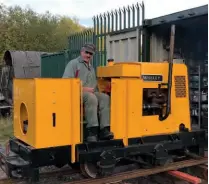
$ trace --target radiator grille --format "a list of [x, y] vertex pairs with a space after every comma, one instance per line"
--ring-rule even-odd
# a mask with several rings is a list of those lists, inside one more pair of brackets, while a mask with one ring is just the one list
[[174, 77], [175, 83], [175, 93], [177, 98], [185, 98], [186, 96], [186, 81], [185, 76], [176, 76]]

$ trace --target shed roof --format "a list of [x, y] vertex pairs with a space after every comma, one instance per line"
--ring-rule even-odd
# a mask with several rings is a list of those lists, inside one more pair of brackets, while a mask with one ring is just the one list
[[181, 11], [179, 12], [174, 13], [159, 17], [151, 19], [146, 19], [144, 23], [145, 23], [145, 26], [149, 27], [156, 26], [162, 24], [164, 24], [174, 22], [180, 20], [182, 20], [196, 17], [206, 15], [208, 15], [208, 5], [205, 5], [198, 7]]

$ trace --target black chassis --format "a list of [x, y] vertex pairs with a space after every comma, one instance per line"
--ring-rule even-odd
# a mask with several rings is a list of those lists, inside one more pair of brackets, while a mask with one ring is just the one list
[[[131, 161], [135, 158], [134, 162], [147, 165], [161, 165], [166, 162], [174, 155], [184, 156], [187, 150], [195, 154], [203, 156], [204, 155], [205, 139], [205, 130], [197, 130], [199, 131], [181, 132], [165, 135], [159, 135], [135, 138], [130, 138], [128, 141], [129, 146], [124, 146], [122, 139], [116, 140], [99, 141], [94, 143], [84, 143], [76, 145], [76, 163], [97, 163], [99, 170], [105, 171], [105, 169], [108, 171], [114, 168], [115, 165], [120, 161], [125, 159]], [[10, 151], [8, 156], [5, 153], [5, 149], [0, 149], [0, 165], [3, 159], [5, 160], [8, 176], [13, 177], [12, 171], [16, 169], [21, 169], [21, 175], [33, 181], [39, 181], [39, 167], [53, 165], [60, 167], [71, 163], [71, 147], [67, 146], [41, 149], [35, 149], [15, 138], [11, 138], [9, 142]]]

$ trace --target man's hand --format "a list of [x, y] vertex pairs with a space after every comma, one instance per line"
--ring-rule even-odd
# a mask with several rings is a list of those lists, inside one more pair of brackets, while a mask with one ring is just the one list
[[94, 92], [94, 88], [84, 87], [83, 88], [84, 93], [85, 92], [89, 92], [93, 93]]

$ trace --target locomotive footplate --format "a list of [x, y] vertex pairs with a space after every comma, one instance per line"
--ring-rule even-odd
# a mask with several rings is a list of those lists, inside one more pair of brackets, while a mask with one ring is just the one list
[[[53, 165], [57, 167], [61, 167], [69, 163], [70, 163], [71, 153], [71, 146], [65, 146], [48, 148], [40, 149], [36, 149], [24, 143], [20, 140], [15, 138], [10, 138], [9, 143], [9, 155], [5, 154], [5, 149], [0, 149], [1, 162], [0, 160], [0, 162], [6, 169], [5, 173], [10, 177], [13, 178], [17, 178], [16, 176], [18, 175], [18, 178], [26, 178], [27, 179], [34, 182], [39, 181], [39, 168], [41, 167]], [[15, 171], [15, 175], [14, 173], [13, 171]], [[11, 172], [13, 172], [12, 176]]]
[[174, 161], [175, 158], [179, 158], [183, 156], [187, 157], [186, 156], [185, 152], [189, 150], [191, 152], [198, 155], [203, 155], [204, 153], [205, 132], [201, 130], [200, 131], [184, 132], [177, 133], [175, 134], [161, 135], [133, 138], [128, 139], [128, 146], [124, 146], [122, 139], [116, 140], [105, 141], [92, 143], [81, 144], [76, 146], [77, 159], [80, 163], [84, 163], [88, 162], [91, 163], [95, 163], [98, 167], [98, 171], [104, 168], [112, 170], [116, 164], [124, 159], [126, 160], [130, 160], [137, 163], [141, 163], [140, 165], [146, 164], [150, 166], [159, 165], [163, 165], [170, 162]]

